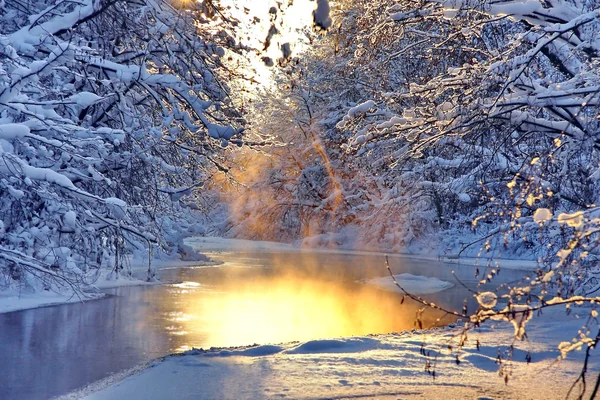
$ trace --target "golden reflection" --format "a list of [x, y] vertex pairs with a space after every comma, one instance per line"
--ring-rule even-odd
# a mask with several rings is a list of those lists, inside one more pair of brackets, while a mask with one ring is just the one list
[[195, 317], [192, 315], [181, 312], [172, 312], [167, 314], [165, 319], [169, 321], [177, 322], [188, 321]]
[[170, 335], [183, 336], [188, 334], [188, 332], [183, 330], [173, 330], [168, 332]]
[[189, 281], [185, 281], [180, 283], [170, 285], [173, 287], [180, 288], [194, 288], [199, 287], [202, 285], [200, 283], [196, 282]]
[[[169, 334], [183, 337], [175, 345], [175, 351], [183, 351], [191, 347], [233, 346], [274, 343], [390, 332], [413, 328], [418, 306], [407, 303], [400, 305], [401, 296], [356, 283], [343, 284], [319, 280], [304, 274], [286, 273], [278, 276], [254, 277], [248, 280], [236, 279], [224, 283], [223, 291], [209, 295], [205, 292], [199, 292], [195, 295], [185, 294], [186, 302], [179, 303], [183, 311], [171, 318], [179, 324], [166, 327]], [[430, 315], [423, 325], [431, 326], [434, 316]]]
[[275, 343], [288, 340], [305, 340], [317, 338], [334, 337], [380, 332], [383, 326], [387, 326], [387, 316], [379, 313], [373, 313], [373, 308], [387, 308], [380, 300], [368, 295], [352, 292], [331, 286], [326, 283], [291, 277], [283, 277], [275, 281], [261, 282], [253, 282], [238, 288], [233, 287], [225, 297], [214, 301], [209, 307], [213, 310], [212, 320], [217, 328], [219, 339], [240, 344], [263, 343]]

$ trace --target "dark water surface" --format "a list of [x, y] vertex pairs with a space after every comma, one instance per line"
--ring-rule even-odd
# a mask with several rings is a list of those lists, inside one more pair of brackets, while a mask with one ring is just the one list
[[[0, 400], [45, 399], [64, 394], [115, 373], [161, 356], [195, 347], [206, 348], [308, 340], [320, 338], [385, 333], [413, 328], [418, 305], [410, 301], [401, 304], [401, 294], [383, 291], [356, 281], [387, 275], [383, 256], [375, 254], [277, 253], [214, 253], [210, 257], [226, 262], [218, 266], [161, 270], [161, 279], [176, 283], [150, 287], [127, 287], [108, 290], [113, 296], [95, 301], [0, 314]], [[410, 273], [456, 282], [451, 273], [453, 269], [466, 286], [475, 288], [479, 279], [474, 277], [474, 267], [400, 258], [389, 258], [394, 273]], [[456, 283], [453, 288], [426, 297], [437, 304], [460, 311], [465, 298], [470, 298], [470, 308], [475, 307], [472, 295], [464, 286]], [[437, 323], [441, 314], [425, 312], [424, 326], [439, 325], [453, 320], [447, 316]], [[503, 270], [500, 278], [504, 283], [522, 278], [522, 272]]]

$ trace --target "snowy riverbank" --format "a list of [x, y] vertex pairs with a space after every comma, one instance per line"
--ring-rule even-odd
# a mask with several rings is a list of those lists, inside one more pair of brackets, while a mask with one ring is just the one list
[[[147, 267], [147, 260], [139, 258], [130, 259], [131, 276], [121, 274], [117, 279], [111, 271], [104, 270], [91, 280], [90, 284], [84, 287], [82, 295], [74, 292], [57, 293], [50, 291], [29, 292], [25, 290], [11, 289], [0, 291], [0, 314], [3, 313], [56, 305], [95, 300], [106, 295], [101, 290], [127, 286], [157, 285], [163, 283], [159, 281], [147, 282], [145, 278]], [[211, 261], [183, 261], [175, 259], [165, 259], [163, 260], [153, 260], [153, 266], [158, 271], [173, 268], [181, 268], [202, 265], [217, 265]]]
[[483, 257], [474, 257], [436, 256], [425, 250], [420, 253], [405, 253], [359, 250], [341, 247], [331, 248], [314, 241], [305, 241], [294, 244], [287, 243], [215, 237], [195, 237], [186, 239], [186, 243], [201, 252], [254, 252], [258, 251], [279, 252], [300, 252], [329, 253], [357, 255], [387, 254], [390, 258], [411, 259], [466, 265], [480, 266], [489, 266], [525, 271], [537, 269], [537, 262], [532, 260], [512, 259], [504, 258], [494, 259]]
[[[99, 400], [120, 398], [143, 399], [268, 399], [276, 398], [331, 399], [362, 397], [385, 399], [410, 398], [445, 399], [451, 398], [490, 399], [563, 399], [581, 371], [584, 351], [575, 350], [560, 361], [559, 343], [571, 343], [592, 312], [591, 308], [574, 306], [569, 317], [563, 306], [548, 310], [528, 323], [525, 341], [514, 341], [514, 325], [503, 321], [487, 321], [482, 327], [467, 333], [467, 340], [462, 348], [458, 345], [462, 332], [461, 325], [437, 329], [358, 337], [324, 338], [298, 343], [277, 344], [267, 343], [258, 346], [190, 351], [184, 354], [169, 356], [115, 375], [61, 398]], [[286, 244], [213, 238], [193, 238], [188, 241], [196, 249], [206, 252], [290, 252], [307, 250]], [[442, 290], [448, 282], [430, 278], [401, 275], [396, 278], [418, 284], [415, 291]], [[589, 365], [588, 390], [593, 386], [600, 364], [593, 356]], [[388, 278], [381, 283], [391, 284]]]
[[[299, 344], [265, 345], [245, 348], [197, 350], [159, 360], [146, 369], [129, 376], [112, 377], [62, 399], [106, 400], [119, 398], [138, 399], [270, 399], [274, 398], [311, 399], [362, 397], [374, 397], [382, 399], [413, 398], [441, 399], [456, 398], [474, 399], [478, 398], [563, 399], [581, 369], [582, 352], [572, 353], [558, 363], [558, 343], [570, 340], [581, 326], [581, 321], [566, 317], [563, 311], [555, 310], [530, 323], [529, 340], [516, 342], [512, 361], [506, 360], [512, 340], [512, 325], [498, 322], [494, 330], [489, 323], [469, 334], [465, 346], [456, 352], [461, 331], [459, 327], [363, 337], [315, 340]], [[599, 365], [594, 359], [588, 370], [595, 376]], [[507, 382], [497, 373], [501, 368], [509, 374]], [[431, 365], [429, 373], [425, 371], [428, 361]], [[531, 363], [527, 363], [527, 352], [531, 355]], [[590, 310], [580, 309], [582, 316]]]

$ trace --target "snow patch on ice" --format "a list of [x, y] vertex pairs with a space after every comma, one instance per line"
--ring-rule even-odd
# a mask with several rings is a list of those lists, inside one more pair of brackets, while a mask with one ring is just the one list
[[[441, 280], [437, 278], [413, 275], [405, 272], [404, 274], [394, 275], [394, 277], [400, 286], [410, 294], [428, 294], [440, 292], [454, 286], [453, 283]], [[402, 292], [400, 288], [397, 287], [390, 276], [370, 279], [366, 283], [373, 285], [385, 290]]]
[[377, 349], [381, 344], [378, 340], [370, 338], [350, 338], [346, 339], [334, 339], [312, 340], [304, 343], [292, 349], [287, 350], [285, 353], [290, 354], [307, 354], [330, 353], [341, 353], [358, 352]]

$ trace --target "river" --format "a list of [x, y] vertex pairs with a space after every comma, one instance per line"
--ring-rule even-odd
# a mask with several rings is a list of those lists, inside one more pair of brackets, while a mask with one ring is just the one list
[[[402, 303], [400, 294], [383, 291], [360, 282], [368, 279], [387, 275], [384, 258], [381, 254], [347, 254], [292, 252], [220, 252], [208, 254], [222, 265], [165, 269], [160, 271], [162, 281], [173, 283], [154, 286], [123, 287], [106, 291], [111, 295], [101, 300], [0, 314], [0, 400], [45, 399], [64, 394], [118, 372], [166, 355], [192, 348], [223, 347], [308, 340], [320, 338], [386, 333], [414, 328], [418, 305], [408, 300]], [[479, 279], [475, 277], [474, 267], [405, 258], [393, 257], [389, 259], [394, 273], [406, 273], [434, 277], [453, 282], [452, 269], [467, 287], [475, 288]], [[473, 296], [461, 283], [452, 288], [426, 297], [437, 304], [460, 311], [466, 297], [470, 308], [474, 307]], [[442, 325], [452, 321], [451, 317], [426, 310], [423, 319], [424, 326]], [[502, 271], [501, 280], [507, 282], [523, 277], [522, 271]]]

